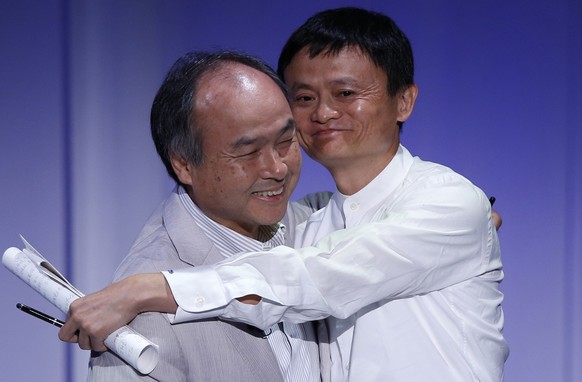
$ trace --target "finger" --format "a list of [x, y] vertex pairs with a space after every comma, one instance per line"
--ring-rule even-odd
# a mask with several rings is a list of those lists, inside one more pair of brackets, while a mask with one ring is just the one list
[[501, 217], [496, 211], [492, 210], [492, 213], [491, 213], [493, 221], [497, 230], [501, 227], [502, 223], [503, 222]]
[[65, 338], [59, 333], [59, 339], [64, 342], [73, 343], [77, 343], [78, 341], [78, 335], [76, 334], [73, 335]]
[[86, 350], [90, 350], [91, 348], [91, 342], [89, 336], [85, 333], [81, 333], [78, 337], [78, 344], [81, 349]]
[[73, 343], [78, 342], [78, 330], [75, 329], [75, 330], [71, 332], [71, 326], [73, 325], [69, 324], [69, 325], [65, 324], [58, 332], [58, 336], [61, 341]]
[[104, 344], [104, 343], [100, 341], [98, 345], [96, 345], [92, 344], [92, 350], [96, 351], [97, 352], [104, 352], [108, 350], [108, 349]]
[[109, 349], [105, 346], [103, 341], [93, 337], [88, 337], [89, 343], [89, 349], [87, 350], [92, 350], [98, 352], [103, 352], [108, 350]]

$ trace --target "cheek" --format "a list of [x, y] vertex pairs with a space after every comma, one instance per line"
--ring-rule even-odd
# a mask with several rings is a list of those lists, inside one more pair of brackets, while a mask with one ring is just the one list
[[[383, 130], [388, 124], [388, 120], [382, 111], [364, 103], [357, 104], [346, 113], [351, 119], [355, 126], [359, 126], [358, 131], [361, 134], [366, 135], [378, 133], [379, 132], [374, 130]], [[379, 129], [375, 129], [375, 125], [380, 125], [384, 128]]]
[[[289, 171], [298, 174], [301, 168], [302, 158], [298, 143], [294, 143], [290, 149], [286, 157], [285, 161], [288, 167]], [[302, 140], [298, 135], [298, 141], [301, 142]]]
[[312, 132], [310, 131], [311, 127], [311, 123], [305, 122], [306, 121], [300, 119], [296, 119], [296, 136], [301, 147], [305, 147], [307, 142], [311, 141], [311, 136]]
[[312, 110], [308, 107], [292, 107], [292, 112], [294, 120], [295, 118], [296, 126], [298, 131], [305, 131], [310, 128], [311, 122], [311, 116]]
[[204, 185], [207, 189], [209, 194], [213, 194], [222, 195], [226, 194], [228, 191], [230, 179], [234, 177], [237, 171], [231, 166], [226, 166], [222, 163], [214, 161], [209, 161], [207, 164], [206, 180], [210, 180]]
[[308, 146], [305, 139], [307, 135], [298, 130], [297, 133], [297, 138], [298, 142], [301, 147], [305, 148]]
[[299, 146], [297, 146], [297, 148], [296, 152], [298, 165], [299, 169], [301, 169], [302, 163], [302, 158], [301, 149], [300, 151]]
[[255, 172], [258, 166], [251, 163], [238, 163], [230, 166], [225, 170], [228, 175], [224, 183], [228, 183], [229, 188], [233, 189], [238, 189], [240, 190], [249, 188], [255, 179]]

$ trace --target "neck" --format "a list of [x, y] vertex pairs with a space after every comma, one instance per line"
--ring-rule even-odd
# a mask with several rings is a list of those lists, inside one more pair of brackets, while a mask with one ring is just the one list
[[[345, 195], [353, 195], [369, 184], [386, 166], [390, 162], [374, 163], [367, 163], [359, 164], [353, 163], [348, 166], [339, 166], [336, 168], [328, 168], [335, 182], [338, 191]], [[366, 171], [362, 171], [362, 169], [366, 169]]]
[[326, 167], [334, 179], [338, 191], [345, 195], [352, 195], [358, 192], [366, 186], [383, 171], [395, 156], [399, 145], [395, 145], [386, 155], [373, 157], [352, 158], [341, 163], [329, 164]]

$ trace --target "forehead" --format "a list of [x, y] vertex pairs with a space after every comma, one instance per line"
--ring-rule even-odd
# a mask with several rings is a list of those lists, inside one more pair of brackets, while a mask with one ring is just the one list
[[288, 102], [283, 92], [271, 78], [262, 72], [241, 64], [233, 64], [229, 63], [201, 78], [194, 102], [194, 117], [196, 126], [203, 129], [205, 137], [216, 136], [232, 141], [235, 137], [244, 134], [267, 134], [269, 129], [282, 129], [292, 117]]
[[371, 58], [358, 47], [348, 46], [336, 52], [334, 51], [324, 50], [312, 58], [309, 53], [309, 47], [304, 48], [295, 55], [285, 70], [285, 79], [291, 90], [298, 85], [320, 82], [324, 82], [332, 85], [336, 83], [366, 81], [378, 81], [387, 82], [387, 77], [383, 70], [374, 63]]
[[264, 91], [271, 91], [270, 87], [265, 79], [269, 79], [267, 75], [255, 69], [237, 62], [218, 62], [215, 67], [202, 74], [198, 81], [195, 99], [198, 103], [215, 96], [215, 101], [226, 101], [237, 93], [247, 93], [255, 91], [259, 88]]

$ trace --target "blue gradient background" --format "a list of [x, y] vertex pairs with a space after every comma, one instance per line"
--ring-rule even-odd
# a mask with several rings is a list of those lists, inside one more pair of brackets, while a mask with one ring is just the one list
[[[506, 335], [512, 351], [506, 366], [506, 381], [581, 381], [582, 373], [582, 189], [582, 4], [579, 0], [533, 1], [314, 1], [153, 1], [0, 0], [0, 250], [21, 245], [18, 235], [23, 234], [83, 291], [93, 292], [107, 285], [144, 221], [173, 186], [157, 158], [149, 134], [149, 110], [153, 96], [171, 63], [186, 50], [225, 47], [245, 50], [275, 64], [280, 49], [290, 32], [316, 11], [344, 5], [356, 5], [386, 13], [395, 19], [413, 43], [420, 94], [413, 116], [405, 126], [402, 142], [417, 156], [448, 165], [497, 198], [496, 207], [505, 219], [501, 234], [506, 278], [501, 287], [505, 293]], [[61, 317], [58, 311], [4, 268], [0, 270], [1, 339], [0, 380], [84, 381], [88, 354], [57, 340], [57, 329], [18, 312], [14, 304], [21, 302]], [[303, 174], [296, 196], [315, 190], [334, 188], [327, 173], [305, 157]]]

